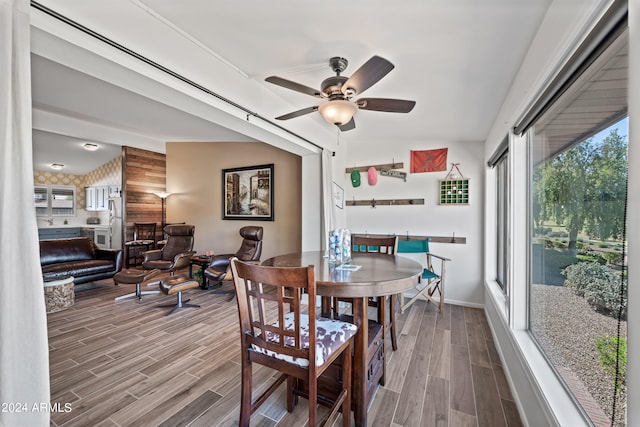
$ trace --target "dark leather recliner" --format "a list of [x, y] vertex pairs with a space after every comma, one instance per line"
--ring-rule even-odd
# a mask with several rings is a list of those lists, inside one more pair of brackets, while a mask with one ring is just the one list
[[143, 268], [151, 270], [156, 268], [165, 271], [170, 271], [171, 275], [177, 270], [187, 267], [191, 259], [191, 256], [195, 254], [193, 250], [195, 227], [194, 225], [166, 225], [164, 231], [168, 236], [166, 245], [161, 249], [146, 251], [144, 259], [142, 263]]
[[[208, 268], [204, 272], [206, 280], [211, 282], [214, 286], [220, 284], [226, 277], [229, 272], [230, 260], [234, 256], [243, 261], [247, 262], [260, 260], [262, 250], [263, 230], [263, 226], [245, 226], [238, 231], [243, 238], [241, 246], [235, 254], [222, 254], [213, 256]], [[225, 280], [231, 280], [230, 277]]]

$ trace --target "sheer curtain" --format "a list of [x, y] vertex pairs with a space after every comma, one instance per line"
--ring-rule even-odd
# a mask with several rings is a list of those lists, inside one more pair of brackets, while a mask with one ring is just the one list
[[333, 193], [332, 152], [326, 149], [322, 151], [322, 177], [323, 209], [322, 246], [324, 250], [328, 250], [328, 232], [337, 227], [336, 210], [337, 209], [334, 202]]
[[0, 0], [0, 191], [2, 198], [0, 210], [0, 401], [3, 405], [0, 412], [0, 426], [12, 427], [21, 426], [49, 426], [49, 376], [47, 328], [35, 212], [33, 201], [33, 176], [31, 130], [30, 43], [29, 0]]

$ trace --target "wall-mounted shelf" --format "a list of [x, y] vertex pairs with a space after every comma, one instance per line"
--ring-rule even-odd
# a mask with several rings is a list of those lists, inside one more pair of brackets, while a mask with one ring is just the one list
[[425, 205], [425, 199], [384, 199], [380, 200], [376, 199], [370, 199], [368, 200], [347, 200], [346, 203], [347, 206], [368, 206], [373, 207], [385, 205], [387, 206], [408, 205]]
[[374, 168], [378, 170], [385, 169], [385, 170], [392, 169], [402, 169], [404, 166], [402, 162], [400, 163], [396, 163], [384, 164], [374, 165], [362, 166], [358, 167], [346, 168], [345, 173], [349, 174], [350, 173], [355, 170], [359, 171], [360, 172], [367, 172], [369, 168], [373, 166]]
[[[398, 240], [424, 240], [429, 238], [432, 243], [443, 243], [462, 244], [466, 244], [466, 237], [456, 237], [454, 232], [454, 236], [432, 236], [410, 235], [407, 234], [403, 235], [398, 235]], [[396, 234], [373, 234], [353, 233], [352, 236], [384, 237], [394, 236]]]
[[[440, 181], [440, 192], [439, 205], [469, 205], [469, 179], [464, 177], [458, 167], [459, 163], [452, 163], [452, 166], [445, 179]], [[457, 175], [454, 171], [454, 168], [457, 172]]]

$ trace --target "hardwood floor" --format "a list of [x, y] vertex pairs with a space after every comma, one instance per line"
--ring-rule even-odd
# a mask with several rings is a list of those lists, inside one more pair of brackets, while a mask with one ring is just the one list
[[[175, 296], [146, 295], [140, 304], [135, 298], [114, 302], [113, 297], [131, 292], [133, 286], [114, 286], [111, 280], [96, 282], [97, 288], [76, 292], [76, 304], [69, 309], [48, 315], [52, 403], [71, 404], [71, 410], [52, 413], [51, 426], [237, 426], [240, 389], [239, 338], [236, 302], [228, 300], [230, 296], [197, 289], [185, 292], [185, 297], [202, 308], [182, 308], [170, 316], [165, 316], [169, 309], [156, 306], [175, 302]], [[420, 301], [398, 317], [398, 351], [390, 351], [386, 385], [378, 389], [369, 411], [369, 426], [522, 426], [517, 409], [510, 392], [482, 310], [448, 305], [441, 317], [434, 306]], [[280, 393], [269, 399], [252, 418], [252, 426], [305, 426], [307, 414], [306, 399], [301, 399], [293, 414], [286, 413], [283, 386]], [[254, 391], [267, 388], [274, 372], [260, 366], [254, 366]], [[225, 283], [224, 287], [230, 289], [232, 283]]]

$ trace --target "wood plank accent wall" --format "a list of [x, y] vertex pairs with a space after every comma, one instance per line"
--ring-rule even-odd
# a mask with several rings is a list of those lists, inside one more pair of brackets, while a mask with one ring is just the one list
[[124, 199], [124, 215], [123, 222], [126, 226], [125, 241], [133, 240], [133, 223], [138, 222], [157, 222], [156, 240], [161, 240], [161, 234], [162, 208], [161, 199], [152, 192], [166, 191], [166, 158], [165, 154], [129, 147], [124, 147], [123, 195]]

